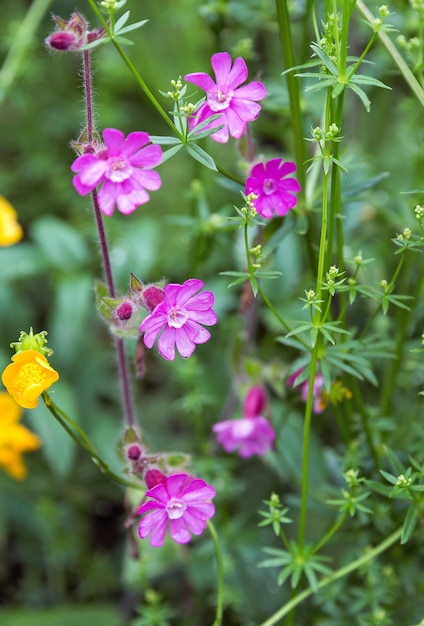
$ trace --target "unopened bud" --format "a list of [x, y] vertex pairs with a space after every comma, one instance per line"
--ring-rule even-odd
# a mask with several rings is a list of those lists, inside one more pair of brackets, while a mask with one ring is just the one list
[[142, 294], [142, 298], [144, 306], [151, 312], [155, 309], [157, 305], [164, 301], [165, 296], [164, 295], [164, 290], [154, 285], [152, 285], [146, 288], [145, 288]]
[[142, 454], [142, 449], [140, 445], [136, 443], [132, 443], [127, 449], [126, 454], [128, 459], [132, 461], [137, 461], [140, 457]]
[[144, 479], [149, 490], [158, 484], [164, 484], [166, 480], [166, 476], [159, 470], [155, 469], [149, 469], [145, 474]]
[[131, 319], [132, 316], [134, 312], [134, 305], [129, 301], [125, 301], [120, 304], [116, 310], [116, 315], [119, 320], [124, 321]]
[[247, 394], [244, 401], [243, 408], [245, 417], [256, 417], [261, 415], [264, 410], [266, 406], [267, 399], [265, 389], [260, 386], [255, 386], [250, 389]]

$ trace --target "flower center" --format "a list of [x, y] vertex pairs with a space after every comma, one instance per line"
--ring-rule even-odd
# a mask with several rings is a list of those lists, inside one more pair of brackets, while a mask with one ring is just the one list
[[171, 497], [169, 501], [166, 506], [166, 511], [169, 519], [178, 519], [182, 517], [187, 508], [185, 503], [179, 499]]
[[110, 157], [108, 160], [108, 169], [105, 174], [107, 178], [113, 182], [118, 183], [122, 182], [127, 179], [132, 175], [133, 169], [126, 159], [121, 157]]
[[223, 91], [217, 87], [208, 94], [208, 103], [212, 111], [217, 112], [225, 110], [229, 107], [234, 93], [232, 89], [227, 92]]
[[242, 419], [234, 420], [235, 422], [233, 426], [233, 434], [235, 438], [240, 439], [245, 439], [251, 435], [255, 428], [255, 424], [253, 420], [255, 418], [244, 418]]
[[180, 309], [176, 307], [174, 307], [168, 311], [168, 325], [173, 328], [180, 328], [184, 325], [188, 318], [188, 314], [184, 309]]
[[277, 188], [277, 186], [274, 179], [265, 179], [263, 183], [263, 191], [265, 195], [271, 195], [276, 192]]
[[38, 385], [42, 384], [47, 381], [47, 377], [42, 367], [37, 364], [31, 363], [27, 363], [22, 365], [20, 369], [19, 374], [16, 381], [16, 386], [19, 391], [22, 391], [33, 385]]

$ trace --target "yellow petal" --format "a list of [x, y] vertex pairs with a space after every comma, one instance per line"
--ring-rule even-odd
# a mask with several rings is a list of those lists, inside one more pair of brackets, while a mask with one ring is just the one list
[[7, 246], [14, 245], [22, 239], [23, 235], [23, 230], [17, 219], [17, 213], [4, 197], [0, 196], [0, 246]]

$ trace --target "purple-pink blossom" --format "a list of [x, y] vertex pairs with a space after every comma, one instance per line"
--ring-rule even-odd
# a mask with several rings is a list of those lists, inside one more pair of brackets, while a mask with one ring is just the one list
[[241, 457], [246, 458], [256, 455], [262, 456], [268, 452], [272, 447], [276, 434], [269, 421], [258, 413], [265, 408], [266, 400], [266, 396], [262, 387], [252, 387], [246, 396], [243, 407], [244, 413], [244, 418], [226, 420], [216, 423], [213, 427], [213, 431], [217, 435], [217, 440], [223, 447], [226, 452], [232, 452], [237, 451]]
[[143, 504], [138, 511], [139, 515], [147, 514], [140, 520], [138, 530], [139, 536], [143, 539], [150, 535], [150, 546], [159, 547], [163, 545], [168, 526], [171, 537], [176, 543], [184, 544], [190, 541], [192, 535], [201, 535], [206, 527], [207, 520], [215, 514], [215, 508], [211, 501], [216, 494], [215, 489], [203, 480], [182, 473], [165, 477], [146, 492], [146, 497], [151, 498]]
[[297, 169], [295, 163], [289, 161], [284, 162], [279, 158], [269, 160], [265, 163], [259, 163], [254, 166], [247, 180], [245, 190], [247, 196], [252, 193], [257, 196], [253, 201], [254, 207], [261, 216], [265, 218], [272, 218], [275, 212], [278, 216], [283, 216], [297, 204], [298, 199], [294, 194], [301, 191], [301, 187], [296, 178], [286, 177]]
[[228, 141], [230, 135], [234, 138], [239, 139], [245, 131], [246, 123], [256, 120], [262, 107], [257, 103], [267, 95], [264, 85], [257, 80], [241, 86], [247, 80], [248, 74], [247, 65], [242, 57], [236, 58], [232, 66], [230, 55], [226, 52], [220, 52], [213, 55], [211, 59], [211, 64], [215, 74], [215, 81], [206, 73], [201, 72], [186, 74], [185, 80], [194, 84], [206, 92], [206, 100], [190, 119], [190, 130], [213, 115], [220, 114], [218, 118], [206, 126], [206, 128], [213, 128], [223, 125], [221, 129], [211, 134], [211, 138], [218, 142], [224, 143]]
[[188, 279], [183, 285], [177, 284], [169, 284], [164, 287], [164, 298], [145, 319], [140, 326], [140, 331], [144, 333], [144, 344], [151, 349], [159, 334], [158, 345], [158, 350], [165, 359], [172, 361], [175, 357], [175, 346], [182, 357], [187, 358], [191, 356], [197, 344], [204, 344], [210, 337], [210, 332], [201, 325], [212, 326], [217, 322], [217, 317], [212, 308], [214, 303], [213, 293], [209, 291], [200, 291], [205, 284], [199, 279]]
[[161, 179], [158, 173], [151, 169], [160, 163], [162, 156], [162, 151], [159, 145], [150, 144], [150, 136], [145, 132], [132, 132], [126, 137], [120, 130], [108, 128], [103, 131], [104, 148], [95, 153], [85, 153], [78, 157], [71, 166], [71, 170], [77, 174], [73, 180], [73, 184], [79, 195], [85, 195], [94, 190], [98, 185], [102, 185], [98, 193], [99, 207], [104, 214], [110, 216], [114, 212], [115, 204], [121, 213], [128, 214], [132, 212], [139, 206], [147, 202], [150, 198], [147, 190], [151, 191], [158, 190], [161, 185]]

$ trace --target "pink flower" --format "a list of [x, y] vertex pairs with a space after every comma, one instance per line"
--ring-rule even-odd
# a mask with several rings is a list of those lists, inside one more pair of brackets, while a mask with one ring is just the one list
[[213, 431], [216, 433], [218, 442], [221, 444], [226, 452], [233, 452], [237, 450], [241, 457], [246, 458], [255, 455], [261, 456], [267, 453], [271, 448], [276, 435], [268, 420], [258, 413], [265, 408], [266, 400], [265, 392], [262, 387], [253, 387], [249, 391], [245, 399], [243, 407], [244, 411], [244, 417], [239, 419], [232, 419], [219, 422], [213, 426]]
[[245, 61], [240, 57], [236, 58], [232, 67], [230, 55], [226, 52], [221, 52], [213, 55], [211, 59], [211, 64], [215, 74], [216, 82], [207, 74], [202, 72], [192, 73], [185, 76], [185, 80], [194, 84], [206, 92], [206, 100], [190, 119], [190, 130], [211, 116], [221, 113], [219, 117], [205, 128], [213, 128], [224, 124], [224, 127], [211, 135], [212, 140], [223, 143], [227, 142], [230, 135], [238, 140], [244, 133], [247, 122], [251, 122], [258, 117], [261, 107], [257, 102], [263, 99], [266, 94], [265, 86], [257, 80], [240, 87], [247, 79], [248, 71]]
[[71, 166], [71, 170], [77, 174], [73, 180], [73, 184], [79, 195], [86, 195], [102, 183], [102, 186], [98, 194], [99, 205], [102, 212], [109, 217], [114, 211], [115, 203], [121, 213], [128, 214], [132, 212], [140, 205], [146, 203], [149, 199], [149, 195], [146, 190], [158, 190], [162, 184], [159, 174], [151, 169], [160, 163], [162, 156], [162, 151], [159, 145], [149, 144], [150, 138], [146, 132], [132, 132], [126, 137], [120, 130], [108, 128], [103, 131], [103, 136], [105, 148], [96, 154], [88, 153], [79, 156]]
[[159, 547], [163, 545], [168, 524], [171, 537], [177, 543], [184, 544], [190, 541], [191, 534], [198, 535], [202, 534], [206, 527], [206, 522], [215, 514], [215, 508], [211, 501], [216, 494], [215, 489], [203, 480], [181, 473], [166, 477], [147, 491], [146, 496], [153, 499], [144, 503], [138, 510], [138, 514], [148, 513], [140, 520], [138, 529], [139, 535], [144, 540], [150, 533], [150, 546]]
[[151, 314], [147, 316], [140, 326], [140, 331], [145, 333], [144, 344], [151, 349], [157, 337], [161, 333], [158, 342], [158, 348], [161, 355], [166, 359], [171, 360], [175, 359], [175, 346], [182, 357], [187, 358], [193, 353], [196, 344], [204, 344], [210, 337], [210, 333], [199, 324], [211, 326], [217, 322], [217, 316], [213, 310], [214, 298], [212, 292], [208, 291], [197, 293], [205, 284], [199, 279], [189, 279], [183, 285], [175, 284], [169, 284], [164, 287], [164, 300], [155, 307]]
[[295, 178], [285, 177], [296, 170], [296, 165], [292, 162], [283, 162], [282, 159], [276, 158], [268, 161], [264, 164], [260, 163], [254, 166], [246, 182], [246, 195], [253, 193], [258, 197], [254, 200], [254, 205], [258, 213], [265, 218], [272, 218], [275, 210], [277, 215], [282, 216], [284, 215], [297, 204], [297, 197], [293, 194], [301, 191], [301, 186]]
[[[313, 406], [313, 412], [317, 414], [321, 413], [327, 407], [327, 401], [323, 394], [324, 390], [324, 379], [322, 375], [318, 373], [315, 377], [313, 395], [314, 399]], [[287, 382], [289, 386], [294, 388], [298, 386], [297, 380], [302, 373], [304, 368], [301, 368], [288, 377]], [[306, 403], [307, 401], [309, 390], [309, 380], [304, 380], [300, 385], [302, 402]]]

